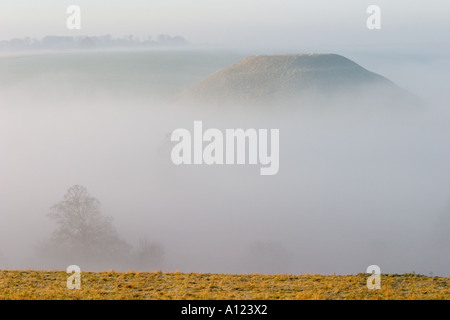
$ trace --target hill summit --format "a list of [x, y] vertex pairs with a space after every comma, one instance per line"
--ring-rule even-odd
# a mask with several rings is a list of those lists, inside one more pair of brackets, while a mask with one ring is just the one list
[[182, 102], [216, 104], [228, 104], [233, 103], [256, 104], [284, 101], [312, 101], [333, 99], [338, 95], [348, 98], [360, 99], [361, 95], [365, 97], [383, 98], [403, 95], [405, 92], [388, 79], [369, 71], [352, 61], [342, 56], [335, 54], [289, 54], [285, 55], [263, 55], [251, 56], [213, 74], [202, 80], [176, 97], [175, 102]]

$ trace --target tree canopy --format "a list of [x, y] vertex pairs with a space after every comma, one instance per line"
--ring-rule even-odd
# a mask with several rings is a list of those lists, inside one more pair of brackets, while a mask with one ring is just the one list
[[93, 261], [101, 259], [105, 260], [105, 257], [122, 256], [129, 251], [129, 247], [119, 236], [112, 224], [112, 218], [101, 215], [99, 200], [91, 196], [85, 187], [79, 185], [75, 185], [68, 189], [62, 200], [51, 207], [48, 216], [56, 222], [57, 226], [50, 241], [47, 245], [53, 253], [65, 256], [75, 257], [84, 261]]

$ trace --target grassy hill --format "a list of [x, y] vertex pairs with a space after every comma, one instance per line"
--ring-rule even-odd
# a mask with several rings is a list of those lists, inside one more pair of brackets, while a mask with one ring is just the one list
[[68, 274], [62, 271], [0, 271], [0, 299], [145, 299], [265, 299], [269, 300], [288, 299], [425, 299], [450, 299], [450, 278], [424, 276], [412, 274], [381, 274], [381, 290], [369, 290], [366, 286], [368, 274], [362, 274], [341, 276], [329, 275], [273, 275], [247, 274], [243, 275], [145, 272], [134, 272], [120, 273], [112, 271], [95, 273], [91, 272], [81, 273], [81, 290], [69, 290], [66, 286]]
[[214, 73], [178, 95], [174, 101], [178, 103], [199, 103], [213, 105], [244, 103], [245, 104], [264, 104], [278, 102], [302, 101], [325, 102], [334, 101], [337, 96], [344, 97], [346, 101], [359, 100], [363, 98], [379, 100], [404, 98], [408, 95], [405, 91], [389, 80], [379, 75], [369, 71], [350, 60], [337, 54], [288, 54], [282, 55], [254, 56], [248, 57], [228, 67]]

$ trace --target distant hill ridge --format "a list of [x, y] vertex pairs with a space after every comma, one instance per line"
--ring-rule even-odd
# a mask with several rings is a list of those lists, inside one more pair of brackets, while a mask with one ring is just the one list
[[286, 54], [284, 55], [260, 55], [248, 57], [226, 68], [216, 72], [193, 86], [176, 97], [175, 102], [188, 102], [213, 104], [232, 103], [266, 103], [276, 101], [311, 99], [317, 98], [324, 99], [331, 98], [337, 94], [348, 96], [365, 95], [376, 96], [401, 96], [405, 92], [388, 79], [369, 71], [350, 60], [337, 54]]

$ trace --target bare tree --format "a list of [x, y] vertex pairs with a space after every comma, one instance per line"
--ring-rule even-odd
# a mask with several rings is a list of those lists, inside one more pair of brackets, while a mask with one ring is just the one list
[[112, 224], [111, 218], [103, 216], [100, 211], [100, 202], [95, 198], [89, 195], [86, 188], [78, 185], [73, 185], [66, 193], [63, 200], [52, 206], [48, 216], [57, 223], [57, 228], [54, 232], [52, 238], [43, 247], [47, 253], [53, 255], [57, 254], [62, 258], [69, 256], [80, 260], [84, 263], [88, 262], [109, 261], [114, 260], [121, 257], [129, 251], [129, 247], [119, 236]]

